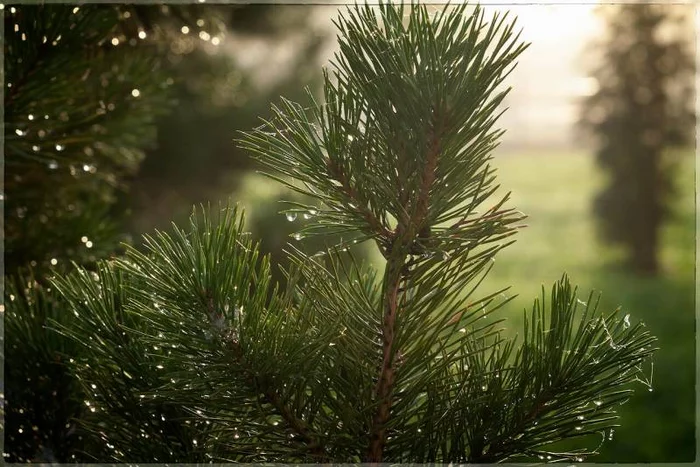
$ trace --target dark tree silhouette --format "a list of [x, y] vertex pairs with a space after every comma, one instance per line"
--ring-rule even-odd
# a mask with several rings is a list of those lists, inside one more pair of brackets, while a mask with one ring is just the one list
[[581, 121], [583, 128], [593, 133], [598, 139], [597, 160], [608, 176], [607, 183], [594, 201], [594, 211], [599, 219], [602, 237], [613, 243], [622, 244], [627, 248], [629, 265], [634, 271], [644, 274], [656, 274], [660, 268], [658, 255], [661, 225], [670, 213], [670, 204], [674, 191], [674, 172], [676, 165], [668, 148], [689, 144], [694, 122], [692, 85], [694, 72], [694, 62], [690, 50], [691, 44], [681, 32], [689, 30], [683, 27], [684, 13], [690, 13], [687, 5], [625, 4], [600, 7], [609, 27], [607, 37], [599, 46], [603, 52], [602, 61], [593, 73], [599, 84], [599, 90], [584, 101]]

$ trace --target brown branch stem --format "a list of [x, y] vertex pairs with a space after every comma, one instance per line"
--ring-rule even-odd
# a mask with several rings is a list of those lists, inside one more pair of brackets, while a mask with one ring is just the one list
[[439, 130], [433, 130], [425, 166], [422, 174], [420, 190], [415, 212], [411, 219], [411, 226], [417, 229], [421, 228], [423, 223], [427, 217], [429, 211], [430, 191], [435, 181], [439, 155], [441, 149], [440, 145]]
[[391, 231], [386, 228], [380, 220], [376, 218], [372, 212], [366, 207], [364, 202], [360, 198], [358, 192], [351, 185], [345, 173], [339, 165], [334, 161], [329, 159], [327, 163], [328, 168], [332, 177], [340, 182], [343, 194], [351, 200], [363, 217], [373, 231], [387, 240], [391, 238]]
[[382, 461], [383, 453], [387, 440], [386, 425], [390, 417], [395, 376], [394, 355], [398, 352], [394, 347], [396, 317], [404, 301], [398, 296], [402, 294], [401, 284], [405, 277], [406, 257], [412, 247], [414, 238], [421, 230], [429, 212], [430, 192], [435, 181], [440, 149], [440, 141], [441, 131], [439, 126], [430, 129], [430, 142], [425, 165], [422, 172], [418, 198], [411, 216], [405, 215], [399, 216], [397, 228], [387, 238], [392, 251], [388, 254], [384, 283], [384, 316], [382, 326], [383, 347], [382, 360], [375, 395], [378, 405], [373, 417], [370, 432], [370, 443], [366, 458], [367, 462], [377, 463]]
[[382, 362], [376, 388], [376, 398], [379, 403], [373, 418], [370, 433], [370, 444], [367, 455], [366, 461], [378, 463], [382, 461], [383, 450], [386, 443], [386, 424], [389, 419], [392, 402], [392, 393], [395, 375], [393, 358], [395, 353], [393, 348], [396, 316], [399, 306], [399, 290], [402, 278], [403, 258], [399, 259], [392, 257], [389, 262], [385, 276], [385, 285], [384, 318], [382, 326], [383, 346]]

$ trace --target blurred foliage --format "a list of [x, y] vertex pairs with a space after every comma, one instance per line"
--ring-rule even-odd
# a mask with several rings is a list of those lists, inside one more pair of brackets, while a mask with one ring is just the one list
[[[171, 221], [187, 219], [192, 204], [215, 200], [237, 189], [242, 176], [257, 167], [247, 154], [237, 148], [233, 140], [239, 136], [238, 132], [260, 125], [260, 118], [269, 115], [270, 103], [279, 100], [281, 95], [293, 99], [304, 96], [303, 87], [317, 88], [321, 81], [315, 61], [321, 47], [328, 38], [315, 31], [310, 21], [310, 7], [270, 5], [244, 5], [229, 8], [227, 22], [234, 31], [217, 49], [196, 47], [186, 43], [180, 47], [193, 49], [186, 59], [170, 64], [179, 76], [173, 90], [179, 104], [174, 112], [159, 121], [158, 145], [148, 152], [139, 172], [132, 180], [132, 192], [125, 202], [134, 212], [133, 233], [142, 233], [157, 227], [167, 226]], [[291, 52], [293, 57], [289, 70], [270, 69], [266, 74], [280, 75], [270, 88], [260, 89], [251, 76], [237, 66], [238, 57], [249, 52], [239, 49], [243, 37], [278, 45], [300, 31], [305, 31], [303, 43]], [[179, 40], [194, 39], [190, 35]]]
[[80, 460], [75, 454], [83, 441], [74, 419], [84, 413], [81, 390], [64, 365], [65, 360], [78, 355], [76, 346], [45, 329], [49, 318], [64, 322], [70, 318], [61, 300], [54, 296], [45, 282], [50, 270], [70, 270], [69, 261], [88, 264], [114, 251], [119, 240], [118, 220], [109, 215], [125, 175], [134, 171], [143, 156], [142, 147], [152, 142], [155, 135], [154, 119], [172, 105], [154, 41], [146, 39], [132, 19], [115, 6], [25, 5], [4, 8], [5, 96], [4, 105], [5, 129], [4, 239], [5, 251], [5, 371], [5, 460], [11, 462]]
[[[153, 141], [155, 134], [154, 119], [172, 105], [153, 43], [124, 35], [129, 28], [117, 8], [105, 6], [79, 8], [68, 5], [29, 5], [4, 9], [5, 30], [8, 34], [5, 43], [5, 213], [5, 269], [11, 273], [24, 266], [44, 267], [57, 262], [63, 264], [70, 259], [81, 262], [94, 260], [98, 255], [97, 250], [114, 248], [106, 242], [114, 237], [115, 222], [107, 215], [123, 176], [136, 170], [143, 155], [141, 148]], [[87, 235], [91, 245], [80, 238]]]
[[[321, 82], [317, 61], [320, 50], [330, 38], [316, 30], [312, 20], [312, 5], [261, 5], [216, 6], [217, 12], [230, 29], [230, 34], [217, 48], [196, 46], [197, 38], [192, 32], [177, 37], [181, 44], [170, 48], [192, 50], [183, 61], [176, 53], [168, 66], [178, 77], [172, 88], [178, 104], [174, 111], [158, 121], [158, 143], [148, 151], [139, 171], [130, 181], [131, 190], [121, 200], [122, 209], [133, 211], [129, 231], [134, 236], [186, 220], [193, 204], [212, 202], [230, 195], [244, 203], [252, 199], [259, 183], [268, 183], [256, 177], [252, 187], [247, 177], [259, 166], [233, 142], [240, 132], [259, 126], [270, 113], [270, 103], [279, 101], [281, 96], [298, 101], [306, 97], [304, 86], [315, 92]], [[295, 229], [279, 211], [283, 208], [272, 198], [255, 198], [255, 210], [249, 210], [247, 227], [261, 242], [261, 252], [272, 254], [274, 278], [283, 279], [279, 267], [287, 264], [283, 252]], [[301, 36], [301, 40], [295, 40], [288, 69], [279, 69], [272, 63], [261, 73], [276, 75], [270, 86], [262, 86], [255, 82], [255, 70], [248, 72], [237, 65], [240, 56], [250, 52], [240, 46], [256, 41], [264, 42], [270, 51]]]
[[660, 226], [668, 219], [670, 202], [676, 194], [675, 180], [678, 163], [665, 148], [691, 145], [695, 123], [693, 85], [695, 70], [692, 49], [691, 5], [626, 4], [601, 6], [599, 11], [607, 21], [608, 34], [602, 43], [595, 44], [603, 53], [601, 65], [592, 72], [599, 85], [598, 91], [583, 102], [581, 125], [598, 138], [597, 161], [610, 178], [595, 200], [594, 210], [600, 221], [600, 231], [604, 239], [625, 246], [629, 267], [638, 273], [655, 274], [659, 271], [658, 255]]
[[83, 434], [73, 419], [84, 413], [85, 409], [81, 399], [83, 393], [76, 379], [66, 368], [67, 359], [79, 354], [79, 345], [45, 329], [46, 322], [51, 319], [68, 324], [74, 316], [65, 309], [65, 302], [59, 299], [54, 292], [37, 281], [31, 273], [6, 277], [4, 287], [5, 304], [4, 323], [4, 357], [8, 359], [4, 369], [5, 411], [4, 415], [5, 441], [4, 460], [11, 462], [79, 460], [71, 455], [79, 450], [84, 441]]
[[[63, 363], [80, 354], [79, 348], [46, 329], [47, 321], [67, 322], [71, 317], [47, 284], [47, 275], [72, 269], [72, 262], [88, 266], [119, 251], [119, 241], [126, 241], [124, 195], [147, 150], [158, 144], [158, 121], [174, 111], [182, 66], [192, 58], [204, 62], [203, 43], [210, 53], [226, 34], [226, 22], [238, 6], [177, 5], [52, 5], [8, 5], [3, 10], [5, 31], [3, 80], [6, 86], [4, 103], [5, 179], [1, 200], [4, 208], [5, 281], [4, 294], [5, 330], [4, 347], [6, 403], [4, 407], [6, 440], [4, 460], [12, 462], [40, 461], [59, 462], [90, 460], [90, 447], [84, 445], [79, 420], [89, 412], [75, 379], [67, 371]], [[230, 102], [223, 87], [243, 80], [233, 70], [210, 97], [218, 103]], [[201, 87], [194, 68], [189, 70], [189, 80]]]

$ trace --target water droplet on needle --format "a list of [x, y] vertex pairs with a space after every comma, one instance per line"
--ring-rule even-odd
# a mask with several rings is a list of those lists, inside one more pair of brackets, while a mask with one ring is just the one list
[[625, 329], [629, 328], [631, 324], [630, 321], [630, 315], [628, 314], [626, 314], [623, 321], [623, 326]]

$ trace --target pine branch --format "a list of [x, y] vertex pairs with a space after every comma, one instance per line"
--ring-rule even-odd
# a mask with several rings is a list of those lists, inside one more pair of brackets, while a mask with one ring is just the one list
[[[244, 352], [235, 333], [225, 335], [226, 342], [233, 353], [234, 358], [243, 370], [247, 382], [257, 393], [262, 394], [265, 401], [273, 406], [282, 418], [294, 431], [306, 445], [308, 450], [316, 462], [325, 462], [329, 460], [321, 441], [318, 436], [309, 425], [295, 415], [280, 397], [273, 386], [269, 385], [264, 378], [258, 376], [254, 368], [246, 361]], [[205, 290], [205, 299], [208, 314], [212, 319], [213, 324], [217, 327], [224, 327], [224, 318], [222, 313], [218, 311], [215, 305], [215, 298], [210, 292]]]
[[328, 462], [329, 458], [319, 437], [309, 425], [295, 415], [291, 409], [285, 403], [273, 387], [267, 384], [264, 379], [256, 376], [255, 370], [246, 362], [244, 353], [238, 342], [233, 341], [229, 343], [235, 357], [244, 370], [248, 384], [263, 396], [264, 400], [275, 408], [277, 412], [288, 425], [306, 445], [305, 449], [310, 453], [314, 461], [323, 463]]
[[[288, 461], [357, 462], [493, 462], [552, 453], [549, 445], [610, 427], [615, 406], [625, 400], [642, 364], [652, 354], [653, 337], [625, 319], [595, 316], [595, 306], [587, 306], [577, 328], [575, 292], [565, 277], [553, 287], [551, 302], [536, 301], [525, 328], [523, 345], [503, 337], [500, 321], [490, 316], [508, 301], [505, 288], [491, 294], [478, 290], [499, 252], [509, 245], [523, 215], [505, 206], [508, 196], [489, 202], [498, 189], [488, 156], [502, 132], [492, 129], [506, 91], [495, 91], [524, 49], [503, 16], [487, 24], [480, 9], [468, 16], [463, 4], [430, 17], [425, 7], [413, 5], [404, 18], [404, 7], [382, 4], [376, 10], [365, 4], [336, 22], [341, 33], [334, 80], [325, 74], [323, 107], [314, 103], [309, 111], [284, 99], [269, 123], [245, 135], [242, 142], [284, 184], [321, 202], [309, 228], [318, 234], [329, 228], [374, 241], [385, 256], [383, 276], [356, 261], [340, 244], [312, 257], [290, 246], [286, 289], [273, 288], [269, 263], [243, 228], [243, 216], [234, 208], [192, 216], [189, 226], [145, 237], [143, 249], [128, 248], [127, 257], [99, 270], [101, 286], [83, 278], [56, 281], [78, 315], [71, 335], [76, 339], [99, 335], [90, 369], [75, 369], [100, 382], [96, 393], [117, 429], [103, 435], [122, 444], [114, 458], [140, 454], [150, 460], [149, 443], [128, 437], [135, 418], [120, 411], [122, 405], [142, 416], [180, 414], [166, 433], [153, 434], [159, 444], [179, 443], [183, 433], [194, 433], [191, 443], [177, 448], [194, 459], [252, 462]], [[137, 343], [135, 354], [124, 357], [139, 380], [135, 390], [115, 370], [124, 334]], [[591, 451], [555, 453], [560, 460]], [[178, 457], [161, 449], [158, 460]], [[119, 285], [114, 271], [128, 280]]]
[[573, 460], [595, 452], [580, 450], [570, 456], [565, 453], [554, 453], [543, 450], [543, 446], [561, 439], [582, 437], [610, 429], [616, 419], [614, 407], [626, 401], [631, 394], [631, 390], [619, 390], [623, 386], [639, 380], [640, 364], [653, 354], [655, 339], [638, 324], [632, 327], [629, 316], [619, 320], [614, 314], [599, 317], [592, 293], [585, 305], [578, 330], [573, 329], [579, 300], [565, 275], [552, 289], [550, 305], [547, 311], [544, 299], [536, 300], [530, 319], [525, 320], [524, 343], [518, 351], [513, 364], [500, 369], [504, 381], [510, 381], [512, 393], [502, 402], [513, 412], [507, 416], [507, 421], [496, 430], [500, 433], [488, 440], [488, 451], [475, 453], [472, 462], [499, 462], [518, 455], [548, 455]]

